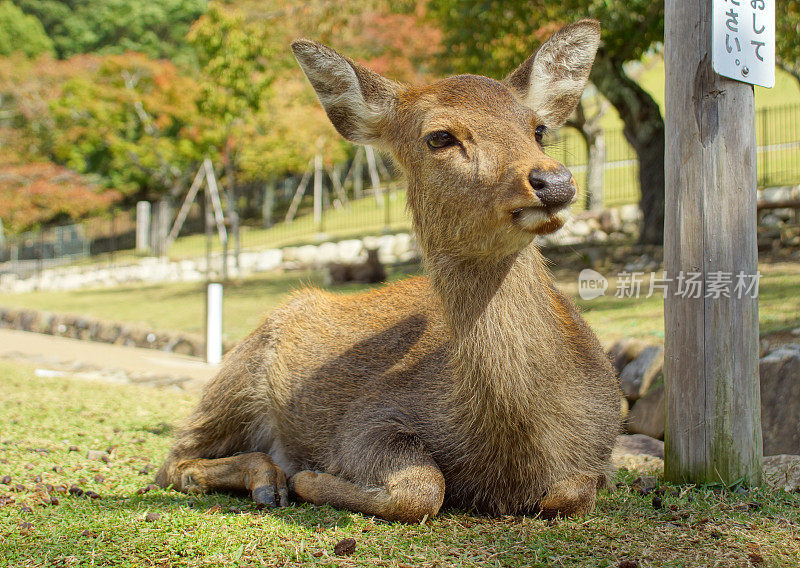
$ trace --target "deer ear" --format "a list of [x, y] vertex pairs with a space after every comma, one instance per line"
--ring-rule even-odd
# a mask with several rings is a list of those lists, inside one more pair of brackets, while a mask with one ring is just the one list
[[305, 39], [292, 42], [292, 48], [297, 61], [312, 85], [330, 120], [341, 135], [350, 141], [363, 144], [377, 143], [381, 136], [381, 126], [387, 114], [392, 107], [400, 90], [399, 85], [364, 67], [342, 56], [327, 46]]
[[584, 19], [564, 27], [553, 35], [530, 57], [508, 76], [504, 82], [519, 98], [523, 103], [534, 111], [539, 119], [549, 128], [556, 128], [562, 125], [576, 107], [586, 84], [600, 41], [600, 25], [596, 20]]

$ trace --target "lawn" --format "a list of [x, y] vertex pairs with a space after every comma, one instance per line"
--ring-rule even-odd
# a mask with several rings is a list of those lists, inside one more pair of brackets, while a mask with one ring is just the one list
[[[0, 305], [40, 309], [63, 313], [85, 314], [108, 319], [141, 324], [152, 328], [200, 333], [203, 329], [204, 301], [202, 285], [190, 283], [165, 283], [154, 285], [136, 285], [114, 288], [65, 292], [35, 292], [23, 294], [0, 294]], [[657, 294], [645, 299], [649, 280], [645, 279], [640, 299], [614, 297], [617, 281], [611, 277], [607, 296], [588, 301], [577, 298], [577, 274], [569, 271], [558, 271], [558, 287], [575, 298], [585, 317], [601, 339], [605, 341], [625, 336], [636, 337], [658, 342], [663, 341], [663, 299]], [[258, 325], [265, 315], [288, 296], [290, 292], [305, 285], [321, 285], [323, 275], [317, 271], [263, 273], [239, 282], [232, 282], [225, 285], [223, 321], [225, 340], [235, 341], [243, 337]], [[760, 303], [759, 312], [762, 333], [800, 328], [800, 263], [761, 263]], [[347, 293], [366, 288], [361, 285], [332, 286], [333, 291]], [[408, 274], [404, 271], [390, 273], [390, 280], [398, 280]]]
[[[602, 492], [596, 512], [582, 518], [549, 522], [533, 517], [488, 518], [461, 511], [447, 511], [421, 525], [404, 526], [326, 507], [294, 505], [282, 510], [256, 510], [247, 498], [218, 494], [192, 496], [156, 489], [143, 492], [169, 446], [172, 428], [189, 411], [195, 400], [185, 392], [65, 379], [36, 378], [27, 367], [0, 362], [0, 394], [5, 405], [0, 417], [0, 554], [0, 566], [299, 566], [554, 566], [615, 567], [742, 566], [755, 565], [796, 567], [800, 562], [800, 495], [762, 489], [730, 491], [723, 488], [659, 485], [653, 494], [637, 488], [635, 472], [620, 471], [615, 492]], [[348, 557], [336, 557], [333, 546], [344, 538], [356, 539], [355, 553]], [[88, 450], [110, 450], [108, 462], [87, 459]]]

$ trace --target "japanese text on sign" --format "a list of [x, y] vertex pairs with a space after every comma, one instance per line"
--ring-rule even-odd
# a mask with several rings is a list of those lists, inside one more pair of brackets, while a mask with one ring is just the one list
[[713, 35], [712, 60], [714, 71], [721, 75], [748, 83], [765, 87], [773, 87], [775, 80], [775, 0], [713, 0]]

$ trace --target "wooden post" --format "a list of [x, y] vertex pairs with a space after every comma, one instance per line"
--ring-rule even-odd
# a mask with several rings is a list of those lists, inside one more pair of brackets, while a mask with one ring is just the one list
[[[758, 363], [758, 298], [734, 291], [740, 277], [753, 278], [757, 275], [756, 222], [756, 168], [753, 86], [716, 75], [712, 68], [712, 0], [667, 0], [665, 16], [666, 110], [666, 205], [664, 258], [669, 286], [665, 304], [665, 376], [667, 403], [667, 424], [665, 442], [665, 477], [672, 481], [710, 482], [759, 484], [762, 476], [761, 465], [762, 449]], [[710, 295], [709, 283], [721, 274], [731, 278], [730, 297]], [[685, 278], [697, 273], [704, 284], [698, 298], [681, 295], [686, 288]]]
[[317, 228], [318, 233], [323, 233], [322, 220], [323, 201], [322, 198], [322, 179], [323, 171], [322, 154], [316, 153], [314, 161], [313, 199], [314, 198], [313, 210], [314, 214], [314, 223]]

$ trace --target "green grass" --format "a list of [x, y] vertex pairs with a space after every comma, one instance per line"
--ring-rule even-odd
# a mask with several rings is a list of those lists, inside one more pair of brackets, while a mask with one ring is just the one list
[[[136, 285], [64, 292], [46, 291], [21, 294], [0, 294], [0, 305], [38, 309], [68, 314], [83, 314], [105, 319], [138, 324], [156, 329], [199, 333], [203, 332], [205, 285], [196, 283], [164, 283], [148, 285]], [[241, 339], [256, 327], [264, 317], [293, 291], [306, 286], [322, 286], [323, 274], [318, 271], [305, 270], [293, 272], [275, 272], [261, 273], [247, 279], [225, 284], [223, 321], [224, 339], [233, 341]], [[331, 287], [332, 291], [351, 292], [370, 287], [354, 284]], [[390, 281], [404, 277], [406, 273], [401, 271], [390, 274]]]
[[[0, 305], [40, 309], [63, 313], [85, 314], [107, 319], [141, 324], [152, 328], [200, 333], [203, 329], [204, 307], [203, 285], [187, 283], [166, 283], [154, 285], [134, 285], [125, 287], [65, 292], [35, 292], [23, 294], [0, 294]], [[581, 300], [577, 295], [577, 275], [573, 272], [559, 272], [559, 287], [574, 298], [583, 311], [584, 316], [602, 340], [610, 340], [625, 336], [663, 341], [663, 299], [657, 294], [647, 299], [648, 280], [642, 284], [642, 298], [615, 298], [616, 282], [612, 277], [607, 295], [590, 301]], [[243, 337], [258, 325], [265, 315], [286, 298], [290, 292], [304, 285], [321, 285], [322, 273], [314, 271], [284, 273], [276, 272], [260, 274], [246, 280], [225, 284], [223, 324], [225, 340], [235, 341]], [[800, 327], [800, 263], [761, 263], [761, 271], [759, 315], [762, 334]], [[372, 286], [349, 285], [331, 287], [333, 291], [347, 293]], [[406, 277], [405, 271], [390, 273], [390, 281]]]
[[[595, 512], [583, 518], [550, 522], [531, 517], [488, 518], [460, 511], [447, 511], [421, 525], [404, 526], [330, 508], [296, 504], [281, 510], [256, 510], [248, 498], [219, 494], [193, 496], [157, 489], [141, 494], [136, 491], [148, 485], [170, 444], [172, 426], [188, 413], [195, 400], [186, 393], [68, 379], [38, 379], [24, 366], [0, 363], [0, 394], [5, 408], [0, 415], [0, 477], [10, 475], [10, 485], [0, 484], [0, 566], [299, 566], [544, 566], [615, 567], [625, 558], [645, 567], [748, 566], [748, 560], [763, 558], [763, 566], [796, 567], [800, 561], [800, 495], [760, 489], [741, 494], [724, 490], [660, 485], [664, 508], [654, 509], [651, 495], [642, 495], [630, 485], [637, 475], [622, 471], [615, 492], [602, 492]], [[335, 557], [333, 547], [340, 539], [355, 538], [356, 552], [348, 558]], [[101, 495], [99, 500], [59, 493], [58, 487], [74, 485]], [[112, 450], [110, 462], [87, 460], [88, 449]], [[148, 513], [158, 514], [158, 520], [147, 522]], [[51, 494], [59, 503], [44, 504]], [[25, 487], [20, 492], [12, 490], [18, 483]], [[46, 483], [55, 488], [47, 495]]]

